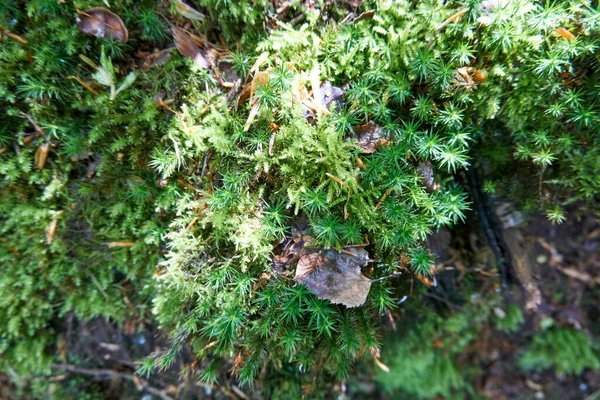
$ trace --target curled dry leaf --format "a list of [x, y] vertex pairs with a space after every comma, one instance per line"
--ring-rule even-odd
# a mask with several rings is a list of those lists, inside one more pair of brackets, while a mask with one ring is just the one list
[[82, 32], [101, 38], [115, 39], [123, 43], [128, 42], [128, 30], [120, 17], [107, 9], [100, 7], [96, 7], [82, 12], [78, 11], [78, 16], [75, 23]]
[[358, 140], [358, 144], [362, 153], [370, 154], [375, 152], [379, 146], [386, 146], [389, 142], [389, 140], [383, 137], [384, 132], [381, 127], [372, 121], [357, 127], [356, 126], [354, 138]]
[[427, 192], [432, 193], [440, 189], [440, 184], [436, 183], [434, 177], [433, 166], [430, 161], [420, 161], [418, 167], [418, 172], [421, 176]]
[[210, 63], [202, 53], [200, 49], [189, 35], [182, 29], [177, 27], [173, 27], [172, 29], [176, 47], [179, 52], [184, 56], [189, 58], [196, 64], [202, 68], [209, 70], [210, 68]]
[[481, 84], [486, 80], [488, 76], [488, 72], [484, 70], [480, 70], [476, 68], [472, 67], [460, 67], [455, 74], [455, 83], [457, 87], [463, 87], [469, 90], [474, 90], [477, 84]]
[[49, 246], [52, 242], [56, 232], [58, 217], [63, 211], [59, 211], [55, 213], [53, 218], [48, 226], [46, 239], [47, 237], [47, 243]]
[[416, 278], [427, 287], [436, 287], [437, 285], [437, 281], [435, 277], [435, 276], [430, 277], [422, 274], [416, 274]]
[[575, 39], [575, 35], [574, 35], [566, 29], [561, 27], [561, 28], [556, 29], [556, 31], [555, 32], [560, 36], [568, 40], [573, 40]]
[[485, 70], [474, 69], [473, 72], [473, 78], [478, 84], [483, 83], [486, 79], [487, 81], [488, 74], [489, 73]]
[[37, 168], [41, 170], [42, 169], [44, 168], [47, 158], [49, 152], [50, 144], [46, 142], [43, 142], [38, 148], [34, 156], [34, 160]]
[[335, 304], [342, 304], [348, 307], [356, 307], [365, 303], [372, 282], [362, 274], [361, 267], [365, 266], [369, 260], [368, 252], [364, 249], [352, 248], [342, 253], [330, 249], [322, 253], [313, 253], [305, 255], [299, 261], [294, 280], [302, 283], [319, 298], [329, 300]]
[[184, 17], [193, 20], [203, 20], [206, 16], [180, 0], [173, 0], [175, 7], [176, 11]]

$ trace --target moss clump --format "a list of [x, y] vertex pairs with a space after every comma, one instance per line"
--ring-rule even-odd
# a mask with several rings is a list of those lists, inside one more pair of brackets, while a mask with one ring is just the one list
[[[588, 2], [561, 2], [543, 5], [527, 1], [497, 2], [468, 1], [464, 8], [453, 8], [440, 1], [367, 1], [361, 4], [295, 3], [280, 16], [269, 1], [201, 0], [193, 4], [204, 17], [189, 19], [179, 2], [111, 1], [111, 10], [123, 18], [131, 39], [126, 44], [83, 34], [75, 24], [76, 11], [98, 5], [88, 1], [9, 0], [0, 5], [2, 40], [0, 51], [0, 261], [6, 268], [0, 276], [0, 343], [1, 365], [23, 373], [47, 370], [57, 343], [57, 327], [51, 323], [71, 312], [83, 319], [102, 316], [120, 324], [132, 319], [157, 322], [173, 343], [144, 362], [140, 372], [169, 368], [184, 349], [198, 360], [184, 369], [195, 377], [214, 383], [223, 371], [231, 370], [244, 385], [253, 383], [263, 368], [302, 370], [310, 380], [324, 375], [346, 378], [356, 358], [380, 352], [380, 319], [403, 296], [387, 278], [374, 282], [365, 305], [351, 309], [320, 299], [292, 278], [296, 259], [274, 268], [274, 248], [302, 233], [315, 248], [343, 250], [348, 246], [364, 245], [375, 262], [363, 272], [373, 281], [400, 270], [426, 280], [433, 258], [424, 244], [430, 233], [463, 220], [469, 204], [454, 175], [482, 154], [493, 154], [506, 165], [516, 160], [527, 164], [538, 185], [523, 196], [557, 223], [563, 220], [561, 205], [579, 199], [594, 207], [598, 184], [598, 104], [597, 10]], [[209, 69], [200, 67], [173, 50], [169, 25], [185, 27], [203, 49]], [[327, 82], [344, 93], [343, 99], [327, 102]], [[497, 189], [509, 194], [512, 188], [498, 177]], [[115, 85], [98, 74], [101, 66]], [[462, 385], [457, 377], [445, 389]]]

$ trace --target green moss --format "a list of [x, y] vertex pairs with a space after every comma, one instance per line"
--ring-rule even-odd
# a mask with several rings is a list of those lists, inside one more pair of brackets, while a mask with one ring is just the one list
[[[199, 0], [195, 5], [207, 18], [190, 22], [169, 2], [111, 1], [111, 10], [123, 17], [131, 37], [126, 45], [84, 34], [76, 28], [74, 4], [81, 10], [98, 4], [88, 1], [59, 3], [54, 0], [9, 0], [0, 4], [0, 25], [14, 35], [3, 35], [0, 58], [0, 262], [4, 268], [0, 278], [0, 367], [30, 373], [47, 370], [57, 342], [56, 321], [71, 312], [82, 319], [102, 316], [120, 324], [134, 317], [158, 323], [173, 343], [145, 364], [145, 370], [170, 367], [182, 349], [192, 349], [201, 366], [194, 377], [214, 382], [239, 354], [235, 372], [243, 384], [252, 384], [263, 369], [305, 371], [306, 382], [323, 373], [338, 380], [348, 376], [356, 359], [379, 351], [381, 319], [402, 296], [388, 279], [375, 283], [364, 306], [351, 310], [319, 299], [287, 274], [272, 271], [272, 250], [304, 217], [317, 244], [330, 249], [369, 242], [369, 256], [378, 262], [366, 273], [375, 280], [405, 267], [412, 273], [429, 274], [432, 260], [425, 241], [434, 230], [461, 222], [470, 204], [454, 175], [487, 153], [505, 168], [518, 161], [532, 172], [520, 178], [537, 180], [522, 194], [501, 177], [492, 177], [496, 193], [518, 195], [559, 223], [562, 205], [581, 199], [594, 208], [598, 184], [598, 54], [598, 11], [588, 2], [562, 2], [545, 5], [519, 0], [498, 9], [470, 1], [462, 18], [442, 27], [457, 10], [435, 0], [365, 2], [354, 14], [374, 9], [375, 13], [356, 20], [343, 5], [316, 2], [311, 10], [294, 1], [285, 22], [302, 12], [305, 23], [275, 23], [270, 1]], [[246, 75], [261, 53], [266, 52], [252, 99], [237, 105], [213, 76], [173, 50], [164, 64], [144, 69], [144, 53], [172, 46], [167, 20], [224, 47], [235, 72]], [[318, 80], [345, 88], [344, 104], [319, 111], [310, 123], [298, 98]], [[452, 363], [430, 353], [406, 373], [421, 374], [431, 366], [443, 381], [429, 393], [446, 393], [464, 386]], [[373, 153], [361, 153], [354, 130], [370, 122], [380, 127], [382, 145]], [[419, 165], [429, 161], [436, 186], [426, 187]], [[511, 311], [498, 326], [508, 331], [518, 326], [519, 316]], [[464, 325], [452, 320], [447, 331], [456, 335]], [[561, 27], [575, 35], [572, 41], [555, 33]], [[170, 107], [154, 101], [161, 92]], [[259, 110], [254, 119], [248, 117], [255, 102]], [[44, 166], [39, 155], [49, 146]]]
[[600, 367], [600, 357], [597, 344], [583, 332], [569, 328], [551, 328], [534, 335], [532, 341], [519, 358], [519, 364], [522, 369], [527, 370], [535, 370], [540, 371], [548, 369], [553, 369], [560, 374], [580, 374], [586, 369], [598, 370]]

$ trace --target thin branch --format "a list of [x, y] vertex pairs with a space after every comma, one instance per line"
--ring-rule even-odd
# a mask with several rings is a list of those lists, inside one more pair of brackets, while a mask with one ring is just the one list
[[164, 400], [173, 400], [173, 398], [165, 394], [163, 390], [160, 390], [149, 385], [147, 381], [138, 377], [138, 376], [134, 374], [114, 371], [110, 369], [90, 369], [82, 368], [67, 364], [51, 364], [52, 368], [64, 370], [68, 372], [94, 377], [97, 380], [123, 379], [131, 382], [135, 384], [143, 390]]
[[384, 280], [390, 278], [391, 278], [402, 275], [402, 272], [396, 272], [379, 278], [373, 279], [371, 280], [371, 284], [372, 283]]
[[467, 310], [463, 307], [455, 304], [442, 297], [436, 295], [428, 292], [423, 293], [424, 296], [429, 297], [442, 302], [449, 306], [451, 308], [457, 309], [461, 311], [465, 311]]

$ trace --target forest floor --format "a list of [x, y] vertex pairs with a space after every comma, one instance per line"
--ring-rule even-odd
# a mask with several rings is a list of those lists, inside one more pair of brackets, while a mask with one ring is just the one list
[[[465, 274], [474, 273], [479, 275], [481, 293], [487, 290], [499, 290], [513, 302], [522, 303], [525, 322], [517, 333], [505, 334], [497, 330], [485, 329], [478, 338], [459, 359], [460, 368], [480, 368], [479, 381], [473, 383], [478, 395], [498, 400], [538, 399], [557, 400], [594, 400], [600, 397], [600, 374], [588, 371], [578, 376], [562, 376], [552, 373], [525, 373], [517, 367], [516, 357], [536, 327], [546, 319], [551, 318], [562, 326], [570, 326], [596, 333], [600, 332], [600, 311], [597, 306], [600, 300], [599, 280], [594, 273], [600, 265], [600, 226], [592, 214], [570, 215], [566, 223], [556, 226], [539, 216], [523, 223], [519, 212], [506, 212], [500, 218], [506, 229], [503, 236], [516, 235], [521, 253], [512, 257], [528, 259], [527, 272], [517, 271], [515, 282], [498, 286], [498, 277], [477, 266], [490, 262], [492, 252], [473, 212], [468, 221], [453, 231], [441, 231], [430, 239], [430, 247], [438, 256], [438, 281], [450, 279], [453, 285], [459, 285]], [[164, 399], [255, 399], [255, 393], [237, 388], [232, 380], [211, 388], [191, 382], [180, 382], [176, 373], [168, 371], [143, 380], [135, 375], [136, 361], [167, 344], [167, 338], [155, 327], [134, 319], [120, 329], [103, 319], [81, 322], [68, 315], [63, 321], [57, 321], [57, 325], [63, 332], [61, 345], [57, 355], [63, 359], [75, 357], [80, 362], [70, 370], [58, 370], [52, 379], [58, 384], [72, 374], [81, 376], [80, 384], [101, 393], [103, 397], [111, 399], [138, 398], [142, 392]], [[368, 398], [389, 398], [378, 392], [372, 376], [359, 374], [356, 378], [369, 393]], [[434, 289], [430, 292], [432, 301], [449, 302], [442, 291]], [[0, 381], [0, 397], [9, 399], [12, 391]], [[349, 391], [344, 392], [348, 399], [361, 399], [366, 395]], [[532, 294], [534, 298], [539, 293], [536, 306], [525, 309]], [[343, 389], [337, 386], [330, 395], [335, 399]], [[178, 362], [181, 366], [190, 361], [183, 355]], [[523, 275], [531, 286], [523, 289]]]

